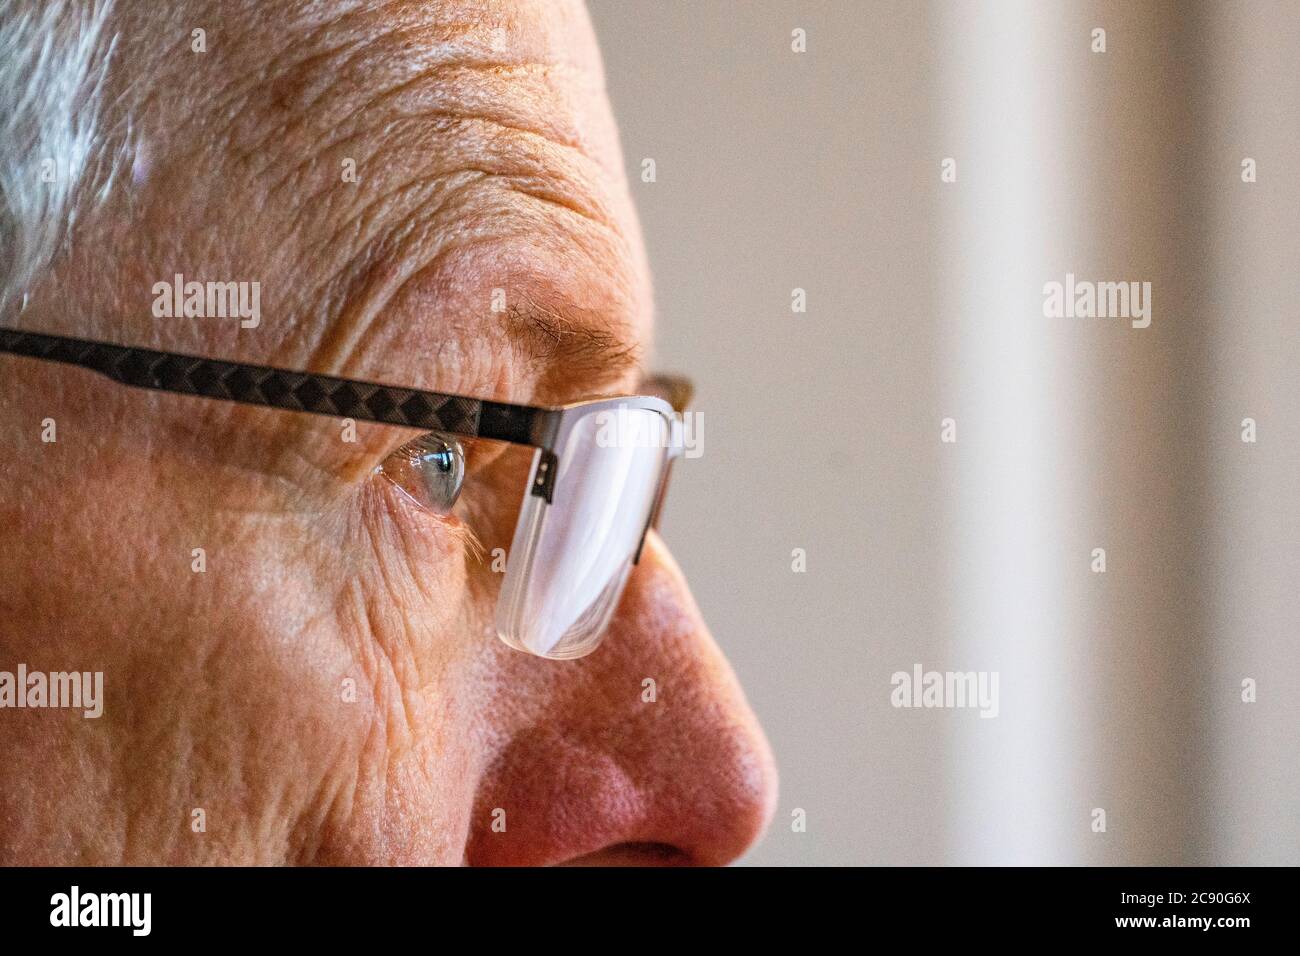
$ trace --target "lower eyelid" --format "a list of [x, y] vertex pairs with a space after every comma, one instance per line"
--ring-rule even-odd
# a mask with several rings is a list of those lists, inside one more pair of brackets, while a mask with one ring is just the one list
[[427, 526], [427, 533], [434, 534], [438, 533], [449, 534], [473, 546], [477, 546], [477, 537], [469, 526], [467, 513], [463, 506], [463, 496], [449, 511], [441, 512], [433, 509], [417, 500], [411, 493], [376, 469], [370, 478], [378, 483], [377, 488], [388, 504], [388, 509], [391, 517], [405, 526]]
[[381, 534], [381, 540], [386, 540], [410, 561], [415, 572], [422, 576], [443, 574], [449, 562], [463, 561], [467, 567], [482, 562], [484, 548], [468, 521], [459, 501], [449, 514], [435, 512], [415, 501], [402, 488], [376, 472], [371, 479], [380, 483], [372, 487], [379, 495], [375, 500], [382, 510], [382, 521], [387, 530]]

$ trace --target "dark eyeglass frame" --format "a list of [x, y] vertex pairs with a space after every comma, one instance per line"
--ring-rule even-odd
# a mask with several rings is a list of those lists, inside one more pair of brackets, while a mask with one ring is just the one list
[[[684, 410], [694, 389], [686, 378], [654, 375], [645, 382], [661, 394], [598, 399], [557, 406], [520, 405], [267, 366], [244, 364], [71, 337], [50, 335], [0, 327], [0, 352], [83, 367], [128, 386], [333, 417], [391, 425], [458, 436], [495, 440], [542, 450], [530, 493], [552, 502], [558, 450], [567, 436], [568, 411], [579, 408], [585, 413], [603, 405], [654, 409], [671, 422]], [[646, 529], [656, 526], [667, 483], [666, 472]]]

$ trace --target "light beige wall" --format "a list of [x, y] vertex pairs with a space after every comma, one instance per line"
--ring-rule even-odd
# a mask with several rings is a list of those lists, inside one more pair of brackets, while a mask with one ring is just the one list
[[[1215, 689], [1207, 756], [1211, 764], [1201, 817], [1212, 859], [1228, 864], [1296, 864], [1300, 858], [1300, 9], [1293, 3], [1220, 3], [1207, 10], [1206, 32], [1222, 70], [1206, 94], [1212, 122], [1202, 133], [1217, 187], [1208, 194], [1208, 237], [1213, 259], [1210, 288], [1213, 315], [1211, 397], [1214, 448], [1209, 455], [1214, 499], [1207, 565], [1213, 570], [1206, 594], [1211, 613], [1210, 678]], [[1224, 700], [1248, 676], [1258, 681], [1259, 703], [1249, 708]], [[1244, 417], [1258, 420], [1259, 440], [1254, 446], [1234, 441]], [[1257, 159], [1259, 182], [1249, 186], [1239, 182], [1241, 158]]]

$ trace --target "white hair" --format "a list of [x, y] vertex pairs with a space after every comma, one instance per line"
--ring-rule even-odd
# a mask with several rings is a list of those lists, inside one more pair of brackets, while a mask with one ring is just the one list
[[0, 324], [9, 324], [8, 315], [16, 303], [21, 309], [27, 290], [58, 256], [78, 215], [104, 199], [117, 164], [110, 156], [98, 126], [105, 75], [115, 41], [105, 33], [112, 0], [0, 0], [0, 318]]

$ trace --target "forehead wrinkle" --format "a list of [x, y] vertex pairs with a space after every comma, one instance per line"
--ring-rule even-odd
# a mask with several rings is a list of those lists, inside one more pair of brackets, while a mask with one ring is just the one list
[[[269, 196], [310, 197], [307, 208], [337, 192], [339, 160], [346, 154], [374, 178], [377, 159], [389, 166], [388, 179], [406, 169], [406, 175], [446, 173], [479, 167], [486, 173], [511, 177], [521, 184], [539, 183], [547, 195], [562, 196], [571, 209], [616, 229], [620, 228], [609, 202], [623, 184], [621, 169], [611, 166], [613, 160], [583, 135], [574, 119], [579, 107], [565, 99], [563, 89], [552, 84], [540, 89], [511, 80], [491, 88], [464, 84], [465, 69], [459, 64], [444, 77], [441, 69], [406, 80], [397, 88], [382, 88], [362, 104], [344, 103], [341, 116], [321, 112], [296, 118], [306, 137], [295, 157], [287, 162], [282, 150], [270, 150], [274, 157], [260, 160], [271, 172], [264, 187]], [[283, 137], [287, 128], [280, 126], [272, 133], [262, 131], [257, 135]], [[527, 75], [536, 63], [510, 67]], [[567, 188], [545, 190], [548, 184]], [[418, 169], [407, 169], [418, 159]]]
[[[577, 7], [557, 18], [548, 5], [504, 7], [372, 0], [325, 12], [325, 5], [294, 4], [277, 16], [258, 14], [243, 32], [276, 24], [275, 57], [256, 68], [230, 72], [245, 79], [242, 92], [216, 91], [218, 121], [208, 135], [229, 135], [230, 161], [253, 180], [259, 203], [282, 214], [294, 240], [277, 252], [277, 262], [294, 271], [298, 288], [279, 348], [295, 365], [306, 350], [311, 368], [432, 387], [430, 366], [376, 364], [382, 343], [405, 338], [429, 349], [459, 333], [482, 335], [536, 374], [535, 387], [568, 400], [625, 377], [640, 364], [640, 330], [649, 310], [637, 234], [616, 141], [611, 141], [602, 73], [595, 49], [567, 43]], [[526, 304], [517, 285], [510, 295], [520, 306], [509, 316], [478, 311], [474, 332], [456, 325], [479, 308], [446, 314], [423, 292], [425, 275], [444, 251], [469, 242], [543, 250], [556, 256], [522, 280], [536, 295]], [[361, 187], [340, 189], [337, 162], [345, 152], [357, 160]], [[538, 216], [556, 223], [557, 233], [537, 233]], [[402, 298], [430, 308], [393, 307]], [[502, 194], [514, 195], [515, 212], [503, 206]], [[495, 284], [470, 275], [465, 286]], [[288, 31], [298, 38], [291, 44], [276, 43]]]
[[[506, 193], [580, 222], [606, 237], [603, 241], [571, 227], [562, 227], [567, 239], [591, 250], [606, 241], [618, 251], [604, 272], [617, 282], [619, 298], [628, 298], [634, 254], [602, 164], [563, 136], [557, 140], [547, 127], [526, 128], [503, 123], [500, 118], [429, 109], [428, 102], [406, 103], [408, 108], [393, 116], [391, 103], [362, 121], [371, 128], [366, 136], [353, 127], [343, 138], [368, 140], [386, 163], [364, 178], [359, 193], [339, 193], [334, 165], [327, 157], [337, 138], [310, 159], [299, 161], [271, 192], [295, 183], [292, 222], [313, 256], [335, 261], [315, 282], [319, 311], [335, 315], [343, 324], [317, 346], [315, 358], [335, 367], [353, 355], [359, 336], [378, 311], [446, 251], [469, 240], [522, 238], [533, 231], [528, 210], [521, 205], [512, 216], [502, 197]], [[570, 347], [563, 322], [550, 321], [545, 327], [551, 353], [570, 355], [583, 371], [592, 371], [595, 348]], [[604, 356], [616, 371], [628, 364], [617, 358], [622, 349], [606, 348]], [[357, 166], [370, 169], [369, 157], [362, 157]], [[309, 189], [303, 180], [318, 180]]]
[[[625, 228], [600, 176], [600, 164], [579, 149], [532, 131], [509, 127], [484, 117], [435, 114], [395, 118], [385, 122], [383, 132], [354, 132], [321, 148], [324, 153], [350, 140], [374, 144], [370, 152], [387, 158], [391, 168], [373, 178], [374, 184], [359, 195], [351, 213], [315, 244], [326, 249], [336, 243], [344, 232], [400, 196], [426, 186], [430, 193], [441, 193], [463, 187], [468, 180], [494, 179], [494, 183], [536, 200], [551, 203], [588, 220], [627, 243]], [[272, 190], [288, 189], [295, 209], [292, 227], [297, 229], [329, 203], [352, 197], [338, 193], [334, 165], [315, 153], [279, 179]], [[321, 183], [305, 189], [302, 181], [316, 163], [322, 166]], [[370, 162], [371, 154], [358, 157], [359, 168]]]
[[598, 64], [577, 57], [560, 36], [532, 36], [524, 9], [484, 9], [479, 6], [403, 2], [370, 3], [308, 26], [291, 16], [281, 32], [298, 33], [298, 43], [266, 60], [261, 69], [218, 103], [217, 114], [231, 117], [235, 127], [230, 143], [247, 160], [266, 159], [269, 145], [306, 129], [338, 129], [354, 118], [413, 92], [490, 116], [502, 124], [536, 132], [555, 141], [581, 147], [585, 138], [579, 111], [571, 108], [575, 91], [587, 97], [604, 89]]
[[[347, 220], [318, 250], [322, 254], [332, 246], [345, 245], [351, 253], [329, 270], [329, 279], [317, 289], [315, 312], [332, 317], [324, 334], [317, 340], [311, 358], [321, 368], [347, 371], [372, 325], [397, 306], [405, 292], [452, 268], [467, 251], [480, 247], [488, 259], [514, 248], [539, 222], [526, 206], [512, 206], [509, 196], [559, 213], [556, 236], [604, 262], [599, 294], [591, 305], [579, 306], [565, 291], [566, 283], [584, 280], [564, 277], [560, 264], [555, 273], [530, 271], [516, 283], [505, 325], [509, 343], [538, 366], [565, 361], [572, 373], [604, 382], [620, 378], [639, 363], [640, 353], [632, 315], [635, 299], [627, 274], [631, 269], [624, 238], [606, 221], [552, 196], [525, 191], [505, 177], [494, 177], [477, 170], [449, 180], [431, 176], [433, 187], [419, 190], [421, 199], [412, 210], [393, 216], [372, 207]], [[592, 240], [562, 222], [569, 216], [607, 238], [608, 246], [588, 245]], [[495, 184], [500, 187], [491, 205], [484, 206], [483, 188]], [[460, 273], [471, 284], [482, 275], [479, 267]], [[557, 305], [549, 306], [539, 299], [543, 294]], [[350, 240], [344, 236], [352, 230], [361, 233]]]
[[[544, 81], [562, 71], [581, 79], [582, 74], [547, 63], [494, 63], [472, 64], [457, 62], [420, 69], [416, 74], [375, 89], [375, 75], [366, 78], [372, 91], [368, 99], [355, 100], [346, 95], [347, 83], [336, 76], [331, 78], [332, 89], [339, 93], [327, 108], [323, 92], [310, 104], [290, 108], [277, 98], [271, 122], [246, 132], [234, 152], [255, 171], [282, 164], [278, 153], [267, 146], [299, 131], [310, 136], [311, 150], [300, 162], [280, 172], [270, 188], [280, 189], [302, 175], [321, 156], [397, 123], [418, 122], [445, 128], [458, 124], [483, 124], [573, 150], [608, 174], [615, 173], [574, 121], [575, 111], [567, 107], [564, 87]], [[256, 156], [265, 166], [256, 166]]]
[[[639, 301], [635, 250], [602, 179], [577, 150], [533, 135], [520, 140], [486, 120], [431, 132], [428, 123], [405, 123], [388, 129], [385, 138], [389, 167], [354, 198], [359, 204], [327, 213], [321, 230], [305, 228], [330, 205], [317, 202], [300, 202], [294, 216], [294, 229], [317, 237], [306, 244], [316, 262], [333, 260], [314, 285], [317, 313], [333, 315], [336, 325], [313, 356], [333, 367], [352, 358], [363, 329], [410, 286], [444, 270], [446, 261], [472, 245], [489, 247], [479, 261], [493, 259], [491, 251], [536, 247], [538, 232], [550, 223], [555, 273], [535, 273], [529, 281], [552, 285], [587, 281], [580, 276], [602, 276], [596, 296], [607, 308], [590, 303], [586, 309], [599, 327], [628, 322]], [[541, 319], [526, 326], [542, 335], [516, 335], [511, 343], [529, 345], [526, 354], [569, 358], [579, 373], [614, 378], [635, 362], [636, 346], [618, 345], [618, 337], [582, 333], [589, 323], [575, 320], [580, 308], [570, 308], [560, 290], [545, 289], [548, 298], [559, 298], [560, 310], [544, 309], [533, 295], [531, 313]]]

